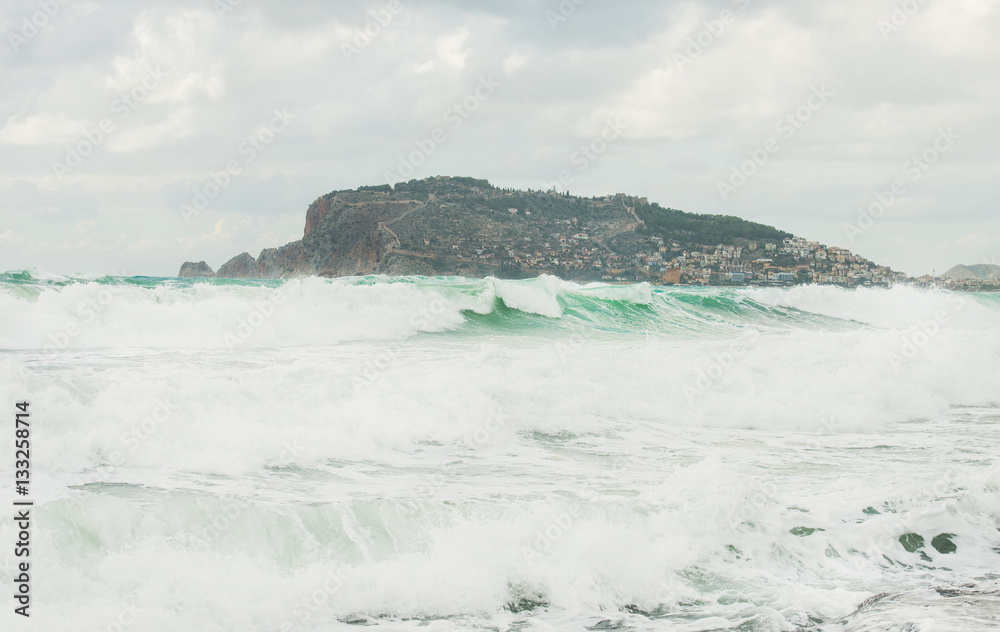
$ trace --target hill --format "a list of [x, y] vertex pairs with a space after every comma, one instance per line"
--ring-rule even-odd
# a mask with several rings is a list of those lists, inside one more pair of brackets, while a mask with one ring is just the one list
[[1000, 265], [984, 264], [977, 264], [973, 265], [959, 265], [952, 268], [940, 276], [945, 279], [968, 280], [978, 280], [982, 281], [995, 280], [1000, 280]]
[[480, 179], [442, 176], [402, 183], [331, 192], [317, 199], [307, 210], [303, 238], [281, 247], [264, 249], [256, 259], [246, 252], [231, 259], [216, 274], [204, 262], [183, 264], [180, 276], [214, 276], [224, 278], [283, 278], [308, 275], [347, 276], [374, 274], [436, 276], [440, 275], [522, 277], [552, 274], [567, 279], [672, 282], [726, 282], [812, 280], [852, 284], [883, 282], [892, 272], [845, 251], [795, 238], [788, 232], [735, 217], [687, 213], [648, 202], [646, 198], [622, 194], [586, 198], [556, 192], [505, 190]]

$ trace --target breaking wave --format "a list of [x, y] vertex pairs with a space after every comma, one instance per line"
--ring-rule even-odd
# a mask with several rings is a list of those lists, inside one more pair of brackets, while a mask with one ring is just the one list
[[[994, 628], [1000, 553], [1000, 302], [995, 295], [898, 288], [881, 290], [808, 286], [785, 289], [655, 287], [568, 283], [551, 277], [519, 280], [408, 277], [250, 281], [58, 276], [20, 270], [0, 275], [0, 402], [32, 401], [38, 552], [37, 629], [107, 629], [127, 617], [133, 630], [348, 630], [360, 625], [396, 630], [556, 630], [929, 631]], [[12, 590], [13, 560], [0, 553], [0, 588]], [[2, 521], [0, 542], [13, 542], [13, 521]], [[4, 460], [0, 478], [12, 479], [11, 462]]]

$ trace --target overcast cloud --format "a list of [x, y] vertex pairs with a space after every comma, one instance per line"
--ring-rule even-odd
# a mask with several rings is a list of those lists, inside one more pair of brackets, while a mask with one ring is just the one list
[[[0, 269], [174, 275], [183, 260], [206, 260], [215, 268], [235, 254], [283, 244], [301, 236], [307, 204], [328, 191], [384, 182], [407, 161], [417, 176], [464, 175], [487, 178], [499, 186], [539, 189], [558, 184], [579, 195], [628, 192], [686, 211], [739, 215], [856, 252], [913, 275], [961, 263], [1000, 262], [1000, 106], [1000, 4], [995, 0], [848, 0], [821, 2], [749, 0], [708, 2], [559, 0], [345, 2], [244, 0], [94, 1], [4, 1], [0, 23]], [[181, 208], [220, 191], [192, 215]], [[573, 153], [604, 135], [589, 157]], [[858, 209], [873, 206], [878, 218], [859, 217]], [[447, 140], [428, 144], [438, 128]]]

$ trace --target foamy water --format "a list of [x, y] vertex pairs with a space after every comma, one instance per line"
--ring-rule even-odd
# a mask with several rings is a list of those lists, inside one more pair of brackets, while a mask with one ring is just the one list
[[[903, 289], [686, 289], [572, 284], [548, 277], [526, 281], [384, 278], [251, 282], [61, 277], [24, 272], [0, 275], [0, 402], [31, 401], [34, 423], [32, 463], [36, 506], [32, 620], [1, 614], [4, 630], [103, 630], [129, 619], [128, 630], [346, 630], [361, 625], [390, 630], [905, 630], [922, 631], [999, 629], [1000, 535], [1000, 296]], [[12, 595], [14, 524], [1, 522], [3, 589]], [[899, 538], [907, 533], [922, 536], [925, 545], [909, 552]], [[0, 480], [13, 480], [12, 461], [2, 458]]]

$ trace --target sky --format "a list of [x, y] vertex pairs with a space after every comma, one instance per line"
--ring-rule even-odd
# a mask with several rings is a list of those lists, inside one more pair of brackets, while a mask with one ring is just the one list
[[585, 196], [624, 192], [689, 212], [735, 215], [853, 251], [911, 276], [943, 271], [957, 264], [1000, 263], [1000, 0], [843, 0], [832, 2], [741, 0], [698, 2], [603, 0], [391, 0], [374, 2], [231, 0], [110, 1], [5, 0], [0, 15], [0, 270], [175, 276], [182, 262], [206, 260], [215, 269], [235, 254], [278, 246], [302, 237], [306, 206], [329, 191], [437, 175], [474, 176], [504, 187], [565, 190]]

